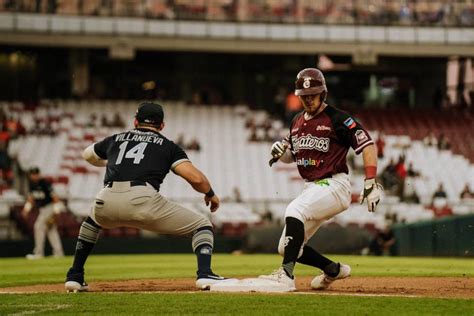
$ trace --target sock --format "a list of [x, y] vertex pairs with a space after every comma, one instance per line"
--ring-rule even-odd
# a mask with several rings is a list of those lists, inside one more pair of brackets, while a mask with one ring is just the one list
[[75, 254], [72, 268], [74, 271], [81, 272], [84, 270], [84, 265], [89, 255], [98, 239], [101, 228], [98, 224], [93, 221], [91, 217], [87, 217], [82, 224], [80, 229], [78, 238], [76, 246]]
[[198, 268], [197, 273], [198, 276], [204, 274], [212, 274], [211, 263], [214, 238], [212, 227], [207, 226], [197, 229], [192, 238], [192, 244], [193, 250], [196, 255]]
[[331, 277], [335, 277], [339, 274], [340, 270], [340, 264], [338, 263], [332, 262], [332, 263], [325, 267], [323, 271], [324, 271], [324, 273]]
[[293, 278], [293, 272], [296, 261], [302, 245], [304, 241], [304, 224], [299, 220], [290, 216], [285, 219], [286, 224], [285, 245], [284, 252], [284, 256], [282, 266], [289, 277]]
[[316, 267], [324, 271], [326, 267], [334, 262], [329, 259], [318, 252], [306, 244], [303, 249], [303, 253], [300, 258], [298, 258], [297, 262], [300, 263], [311, 266]]

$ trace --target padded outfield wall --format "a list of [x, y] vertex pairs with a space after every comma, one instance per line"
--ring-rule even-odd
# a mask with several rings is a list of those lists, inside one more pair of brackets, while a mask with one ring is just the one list
[[474, 214], [449, 217], [430, 221], [401, 225], [394, 225], [393, 229], [397, 240], [397, 254], [401, 256], [453, 256], [474, 257]]

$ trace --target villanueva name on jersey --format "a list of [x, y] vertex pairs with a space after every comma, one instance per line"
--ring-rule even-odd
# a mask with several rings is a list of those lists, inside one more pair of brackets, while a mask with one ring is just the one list
[[163, 143], [163, 138], [153, 135], [149, 135], [148, 133], [140, 135], [134, 133], [129, 132], [117, 135], [116, 134], [115, 140], [116, 142], [123, 141], [129, 141], [144, 142], [157, 144], [162, 145]]

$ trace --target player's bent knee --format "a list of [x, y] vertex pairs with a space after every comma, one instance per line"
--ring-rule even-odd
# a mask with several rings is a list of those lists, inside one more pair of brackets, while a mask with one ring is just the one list
[[[300, 211], [295, 208], [291, 207], [288, 207], [286, 210], [285, 215], [285, 221], [287, 217], [291, 217], [295, 218], [304, 223], [306, 221], [304, 216]], [[289, 205], [291, 206], [291, 204]]]
[[351, 203], [351, 199], [350, 197], [348, 198], [344, 201], [342, 203], [342, 209], [344, 210], [348, 209]]
[[212, 224], [207, 218], [202, 217], [197, 223], [196, 226], [197, 228], [198, 226], [197, 230], [207, 229], [211, 229], [209, 230], [213, 231]]

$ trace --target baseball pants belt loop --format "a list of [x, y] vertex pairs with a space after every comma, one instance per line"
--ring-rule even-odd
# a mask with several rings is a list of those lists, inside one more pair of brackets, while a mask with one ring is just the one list
[[[148, 184], [144, 181], [138, 180], [133, 180], [128, 182], [130, 182], [130, 187], [139, 186], [145, 186]], [[105, 187], [111, 188], [112, 187], [114, 182], [112, 181], [105, 183]]]

